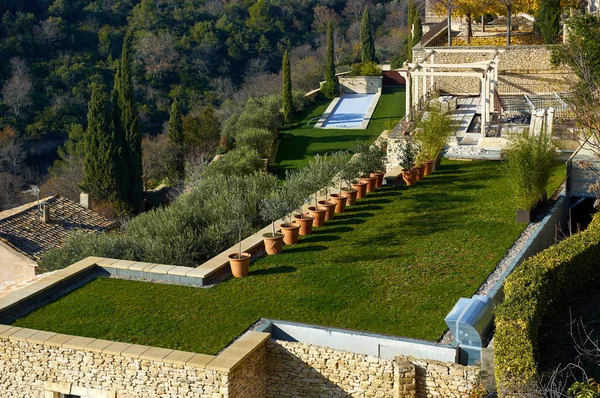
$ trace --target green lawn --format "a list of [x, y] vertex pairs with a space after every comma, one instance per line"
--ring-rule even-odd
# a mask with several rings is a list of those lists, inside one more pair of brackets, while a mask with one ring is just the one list
[[[443, 319], [459, 297], [470, 297], [524, 229], [524, 225], [516, 223], [509, 182], [501, 162], [444, 162], [441, 169], [414, 187], [380, 189], [308, 237], [301, 238], [299, 244], [286, 247], [281, 255], [262, 258], [252, 265], [249, 277], [228, 280], [208, 289], [100, 278], [15, 322], [16, 326], [204, 353], [214, 354], [261, 317], [296, 321], [433, 340], [438, 339], [445, 329]], [[556, 168], [552, 184], [557, 185], [564, 165]]]
[[398, 122], [405, 114], [405, 93], [404, 88], [385, 88], [380, 99], [367, 129], [361, 130], [315, 129], [314, 126], [316, 119], [310, 125], [306, 124], [313, 118], [320, 117], [328, 107], [330, 100], [319, 99], [305, 110], [303, 114], [297, 117], [300, 121], [295, 128], [283, 132], [276, 160], [276, 164], [272, 169], [281, 177], [285, 176], [285, 170], [303, 167], [308, 163], [308, 159], [316, 155], [350, 148], [358, 140], [365, 140], [374, 141], [387, 127], [390, 122]]

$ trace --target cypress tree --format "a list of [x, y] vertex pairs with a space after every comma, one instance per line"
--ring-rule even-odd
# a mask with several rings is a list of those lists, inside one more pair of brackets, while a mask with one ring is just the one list
[[361, 60], [363, 63], [368, 62], [375, 62], [375, 49], [373, 40], [371, 22], [370, 11], [368, 6], [366, 6], [363, 15], [361, 23], [360, 37], [361, 49]]
[[333, 25], [331, 21], [329, 21], [327, 27], [327, 45], [326, 62], [325, 83], [322, 87], [321, 90], [326, 97], [330, 98], [334, 98], [336, 94], [336, 86], [335, 73], [334, 52], [333, 29]]
[[137, 108], [134, 97], [130, 53], [130, 36], [128, 33], [123, 44], [122, 56], [118, 64], [112, 95], [113, 117], [113, 126], [115, 133], [115, 140], [120, 145], [121, 151], [118, 183], [119, 197], [133, 212], [137, 211], [142, 204], [143, 196], [141, 133], [138, 122]]
[[168, 136], [171, 143], [172, 143], [178, 152], [174, 155], [174, 159], [169, 168], [169, 176], [179, 183], [185, 176], [184, 140], [182, 114], [177, 99], [175, 99], [171, 107], [170, 118], [168, 128]]
[[546, 44], [551, 44], [555, 43], [560, 31], [561, 15], [562, 9], [560, 5], [560, 0], [541, 0], [540, 7], [536, 20], [536, 24], [543, 37]]
[[88, 125], [84, 135], [85, 150], [84, 155], [84, 172], [82, 184], [82, 188], [88, 192], [93, 200], [99, 202], [113, 202], [117, 196], [116, 168], [117, 148], [115, 147], [114, 136], [110, 123], [106, 105], [107, 99], [100, 86], [93, 84], [92, 93], [87, 115]]
[[293, 120], [293, 105], [292, 90], [291, 75], [289, 55], [287, 50], [286, 50], [283, 57], [283, 62], [282, 66], [283, 72], [283, 115], [285, 123], [291, 123]]
[[413, 33], [412, 38], [413, 46], [418, 44], [420, 41], [422, 37], [423, 33], [422, 25], [418, 9], [415, 8], [415, 13], [413, 17], [414, 32]]

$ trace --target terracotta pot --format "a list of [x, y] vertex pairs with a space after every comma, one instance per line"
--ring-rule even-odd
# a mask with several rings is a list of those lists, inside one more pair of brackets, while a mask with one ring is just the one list
[[530, 223], [532, 220], [534, 216], [534, 210], [530, 209], [529, 210], [525, 210], [517, 209], [516, 214], [516, 221], [519, 223]]
[[285, 224], [281, 224], [281, 230], [284, 236], [283, 241], [286, 245], [289, 245], [298, 243], [299, 231], [301, 226], [296, 223], [287, 223]]
[[326, 209], [321, 207], [316, 208], [313, 206], [309, 206], [311, 207], [308, 207], [309, 214], [313, 216], [314, 217], [313, 226], [314, 227], [320, 227], [324, 225], [325, 223], [325, 218], [327, 210]]
[[319, 201], [318, 203], [321, 207], [326, 209], [325, 220], [328, 221], [333, 220], [334, 218], [336, 203], [329, 201]]
[[373, 177], [377, 178], [376, 187], [379, 188], [383, 186], [383, 181], [385, 174], [385, 172], [383, 171], [378, 171], [369, 175], [372, 177]]
[[356, 197], [357, 199], [361, 199], [366, 197], [367, 185], [369, 185], [365, 182], [358, 182], [360, 183], [355, 183], [351, 184], [352, 188], [356, 189], [357, 193]]
[[348, 197], [342, 193], [338, 193], [340, 194], [331, 194], [330, 196], [333, 201], [335, 204], [335, 213], [343, 213], [345, 210], [346, 204]]
[[271, 233], [263, 234], [263, 238], [266, 253], [270, 255], [280, 254], [282, 251], [284, 237], [284, 233], [275, 233], [274, 235]]
[[235, 253], [228, 256], [233, 277], [244, 277], [248, 275], [251, 256], [251, 253]]
[[425, 169], [424, 170], [424, 176], [430, 175], [432, 174], [434, 170], [434, 166], [435, 162], [434, 160], [429, 160], [431, 161], [424, 162]]
[[306, 214], [302, 214], [304, 215], [295, 215], [294, 217], [296, 221], [294, 222], [300, 225], [299, 234], [303, 236], [312, 234], [312, 229], [314, 217], [312, 215]]
[[355, 204], [357, 198], [358, 192], [358, 190], [353, 188], [352, 189], [344, 188], [342, 191], [342, 195], [344, 195], [347, 199], [346, 206], [351, 206]]
[[424, 167], [424, 165], [422, 166], [415, 167], [415, 169], [417, 172], [417, 181], [419, 181], [423, 180], [424, 176], [425, 165]]
[[411, 186], [415, 184], [416, 183], [417, 173], [412, 170], [403, 170], [402, 172], [402, 176], [404, 181], [407, 186]]
[[361, 180], [361, 182], [366, 182], [367, 184], [366, 192], [368, 193], [375, 192], [377, 184], [377, 178], [375, 177], [362, 177]]

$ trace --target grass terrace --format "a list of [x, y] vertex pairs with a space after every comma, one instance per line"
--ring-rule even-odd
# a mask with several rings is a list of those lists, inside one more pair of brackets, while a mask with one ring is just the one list
[[[296, 118], [300, 120], [295, 128], [282, 132], [282, 137], [277, 154], [275, 170], [281, 179], [285, 176], [285, 170], [299, 168], [307, 165], [310, 158], [316, 155], [351, 148], [357, 140], [365, 140], [374, 141], [388, 126], [392, 122], [399, 122], [405, 114], [405, 89], [401, 88], [384, 88], [381, 96], [367, 129], [362, 130], [336, 129], [315, 129], [314, 125], [319, 117], [324, 113], [331, 101], [327, 99], [320, 97], [300, 115]], [[309, 121], [314, 118], [313, 122], [309, 124]]]
[[[216, 353], [261, 317], [303, 322], [432, 340], [437, 340], [446, 328], [443, 319], [459, 297], [470, 297], [504, 255], [526, 226], [515, 222], [515, 208], [512, 204], [510, 183], [500, 162], [444, 162], [442, 169], [411, 188], [382, 188], [357, 204], [293, 246], [286, 246], [281, 255], [261, 258], [252, 265], [248, 277], [228, 280], [208, 289], [114, 279], [99, 278], [15, 322], [18, 326], [84, 336], [211, 354]], [[557, 165], [550, 185], [553, 191], [563, 178], [564, 165]]]

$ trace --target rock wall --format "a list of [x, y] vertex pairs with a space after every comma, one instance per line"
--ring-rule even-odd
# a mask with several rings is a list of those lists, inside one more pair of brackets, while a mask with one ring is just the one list
[[232, 398], [239, 398], [266, 397], [266, 345], [263, 345], [250, 354], [249, 356], [243, 359], [242, 363], [231, 371], [228, 376], [228, 396]]
[[390, 360], [297, 342], [289, 342], [270, 340], [267, 345], [266, 382], [267, 397], [285, 397], [294, 398], [317, 397], [391, 397], [397, 398], [466, 397], [477, 387], [478, 368], [443, 362], [419, 360], [413, 358], [401, 357]]
[[56, 384], [73, 392], [74, 390], [91, 389], [98, 395], [102, 392], [103, 396], [122, 398], [145, 397], [172, 397], [181, 396], [199, 398], [207, 396], [227, 397], [227, 373], [192, 367], [104, 354], [4, 339], [0, 339], [0, 390], [4, 396], [43, 398], [48, 391], [45, 386]]
[[[553, 67], [551, 60], [551, 54], [547, 46], [515, 46], [499, 48], [499, 63], [498, 90], [501, 95], [529, 93], [534, 94], [539, 94], [565, 91], [568, 86], [565, 76], [565, 70]], [[455, 94], [479, 95], [481, 84], [479, 79], [471, 77], [467, 78], [455, 77], [436, 77], [435, 81], [438, 89]], [[468, 63], [489, 60], [492, 55], [488, 52], [476, 52], [480, 47], [460, 47], [466, 49], [473, 49], [474, 53], [435, 53], [434, 59], [435, 63], [446, 64]], [[413, 50], [415, 59], [423, 58], [425, 49], [421, 47]]]

